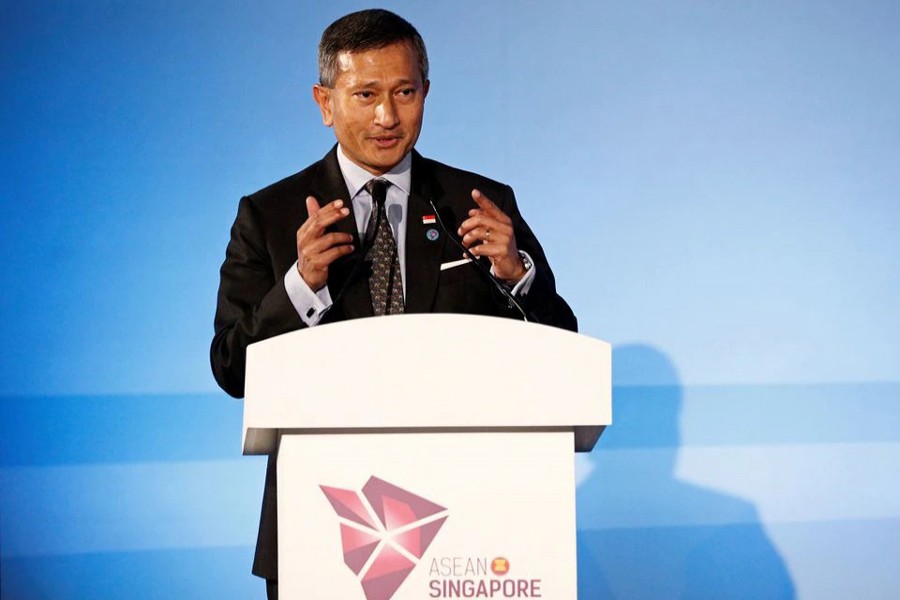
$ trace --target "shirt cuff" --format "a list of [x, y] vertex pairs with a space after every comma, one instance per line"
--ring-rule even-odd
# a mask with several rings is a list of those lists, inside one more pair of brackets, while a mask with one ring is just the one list
[[[521, 297], [527, 295], [531, 287], [536, 275], [536, 271], [534, 266], [534, 262], [529, 254], [523, 251], [519, 251], [527, 260], [526, 264], [531, 265], [526, 272], [518, 282], [512, 287], [510, 291], [513, 296]], [[492, 266], [491, 271], [492, 275], [496, 276]]]
[[302, 320], [307, 326], [311, 327], [317, 324], [332, 305], [332, 300], [327, 284], [314, 293], [300, 275], [295, 262], [286, 274], [284, 278], [285, 289], [292, 304]]

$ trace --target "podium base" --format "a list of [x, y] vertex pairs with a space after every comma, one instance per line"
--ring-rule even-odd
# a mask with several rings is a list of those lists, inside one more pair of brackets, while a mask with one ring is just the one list
[[278, 454], [279, 588], [281, 600], [310, 599], [407, 600], [433, 598], [577, 598], [575, 496], [573, 432], [397, 433], [304, 435], [283, 435]]

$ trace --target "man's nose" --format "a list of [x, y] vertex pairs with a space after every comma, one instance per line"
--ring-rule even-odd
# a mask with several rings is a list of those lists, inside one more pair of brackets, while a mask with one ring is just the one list
[[392, 99], [388, 98], [381, 102], [376, 108], [375, 122], [382, 127], [389, 129], [394, 127], [399, 124], [396, 108]]

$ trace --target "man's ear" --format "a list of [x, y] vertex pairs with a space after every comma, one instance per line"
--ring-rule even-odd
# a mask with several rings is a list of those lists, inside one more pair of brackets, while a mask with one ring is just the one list
[[430, 88], [430, 80], [426, 79], [423, 83], [423, 100], [428, 97], [427, 96]]
[[313, 89], [313, 96], [314, 100], [319, 107], [322, 116], [323, 124], [328, 127], [333, 126], [332, 101], [332, 96], [333, 90], [319, 84], [314, 84]]

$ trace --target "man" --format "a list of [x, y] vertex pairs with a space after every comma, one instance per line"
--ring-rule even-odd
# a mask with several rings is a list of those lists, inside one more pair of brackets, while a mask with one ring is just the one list
[[[429, 91], [428, 64], [424, 43], [412, 24], [385, 10], [367, 10], [345, 16], [325, 29], [319, 47], [320, 82], [312, 87], [324, 124], [334, 129], [338, 144], [320, 161], [294, 175], [241, 200], [221, 274], [211, 358], [213, 372], [222, 389], [236, 397], [243, 397], [246, 348], [249, 344], [290, 331], [348, 319], [404, 312], [452, 312], [523, 318], [496, 286], [505, 286], [531, 320], [576, 331], [576, 319], [565, 301], [556, 293], [554, 279], [538, 241], [520, 215], [511, 188], [503, 184], [423, 158], [413, 150], [422, 125], [425, 99]], [[274, 460], [270, 457], [253, 573], [267, 579], [270, 598], [277, 596], [276, 486]], [[496, 281], [487, 276], [448, 238], [457, 234], [466, 248], [490, 269]], [[452, 230], [441, 232], [439, 220]]]

